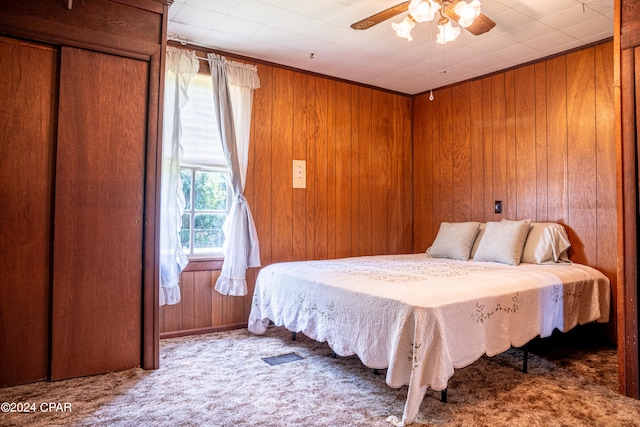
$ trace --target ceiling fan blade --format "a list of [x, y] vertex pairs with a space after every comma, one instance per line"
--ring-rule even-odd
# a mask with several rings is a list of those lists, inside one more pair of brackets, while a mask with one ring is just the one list
[[479, 35], [489, 31], [494, 27], [495, 27], [496, 23], [485, 15], [481, 13], [473, 22], [470, 26], [466, 27], [466, 30], [470, 32], [475, 35]]
[[[495, 22], [482, 13], [477, 17], [476, 17], [472, 24], [464, 29], [475, 35], [479, 35], [489, 31], [496, 25]], [[444, 12], [446, 16], [452, 19], [457, 23], [460, 17], [455, 13], [455, 5], [457, 1], [450, 4], [444, 8]]]
[[393, 17], [408, 10], [408, 6], [411, 1], [406, 1], [397, 5], [375, 14], [369, 17], [355, 23], [351, 25], [351, 28], [358, 30], [364, 30]]

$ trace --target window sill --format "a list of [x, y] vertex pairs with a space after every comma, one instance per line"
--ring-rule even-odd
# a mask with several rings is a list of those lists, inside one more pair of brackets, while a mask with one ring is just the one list
[[185, 272], [192, 271], [202, 271], [221, 270], [223, 264], [224, 258], [190, 258], [189, 262], [183, 271]]

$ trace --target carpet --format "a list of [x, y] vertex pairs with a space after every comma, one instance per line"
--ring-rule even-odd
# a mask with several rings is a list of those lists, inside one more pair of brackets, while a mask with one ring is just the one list
[[[402, 416], [407, 388], [393, 389], [385, 384], [386, 369], [376, 375], [354, 356], [332, 358], [331, 348], [299, 334], [294, 342], [289, 331], [273, 327], [263, 336], [255, 336], [244, 330], [161, 340], [161, 368], [153, 371], [137, 369], [54, 382], [43, 382], [0, 389], [0, 403], [33, 404], [26, 413], [0, 412], [0, 426], [357, 426], [391, 427], [385, 420], [388, 415]], [[414, 426], [640, 426], [640, 402], [617, 394], [617, 355], [615, 349], [603, 346], [566, 343], [562, 336], [555, 342], [542, 340], [532, 343], [528, 374], [521, 372], [522, 352], [514, 349], [490, 358], [484, 357], [467, 367], [457, 370], [449, 382], [448, 403], [441, 403], [439, 392], [428, 390]], [[261, 359], [293, 352], [304, 358], [295, 362], [271, 366]]]

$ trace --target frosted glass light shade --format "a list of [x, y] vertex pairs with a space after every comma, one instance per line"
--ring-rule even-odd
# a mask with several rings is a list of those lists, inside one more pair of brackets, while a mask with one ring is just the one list
[[447, 21], [446, 23], [438, 26], [439, 30], [439, 34], [437, 36], [437, 43], [442, 44], [455, 40], [460, 34], [460, 27], [454, 27], [451, 25], [451, 21]]
[[415, 26], [415, 21], [411, 18], [407, 16], [402, 22], [398, 23], [392, 23], [391, 25], [393, 29], [399, 37], [405, 38], [409, 41], [413, 40], [410, 32]]
[[471, 25], [476, 18], [480, 15], [481, 11], [481, 4], [479, 0], [473, 0], [469, 3], [463, 1], [459, 1], [456, 5], [454, 11], [459, 16], [458, 23], [461, 27], [467, 27]]
[[412, 0], [408, 8], [410, 14], [416, 22], [420, 22], [429, 21], [433, 20], [436, 14], [440, 8], [440, 4], [432, 0]]

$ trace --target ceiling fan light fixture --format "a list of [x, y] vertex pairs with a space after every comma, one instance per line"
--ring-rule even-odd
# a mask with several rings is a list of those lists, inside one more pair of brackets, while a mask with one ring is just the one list
[[408, 7], [409, 12], [413, 19], [417, 22], [421, 22], [430, 21], [434, 19], [435, 15], [440, 9], [441, 5], [433, 0], [412, 0]]
[[450, 20], [445, 18], [446, 19], [441, 19], [438, 23], [439, 32], [437, 36], [436, 42], [443, 45], [448, 42], [453, 41], [459, 36], [460, 32], [460, 27], [453, 27]]
[[390, 23], [393, 29], [399, 37], [405, 38], [409, 41], [411, 41], [412, 37], [410, 33], [415, 26], [415, 20], [410, 16], [406, 16], [402, 22], [398, 23]]
[[459, 16], [458, 23], [461, 27], [467, 27], [471, 25], [474, 21], [481, 13], [481, 5], [480, 0], [473, 0], [469, 3], [463, 1], [459, 1], [455, 6], [454, 10], [455, 14]]

